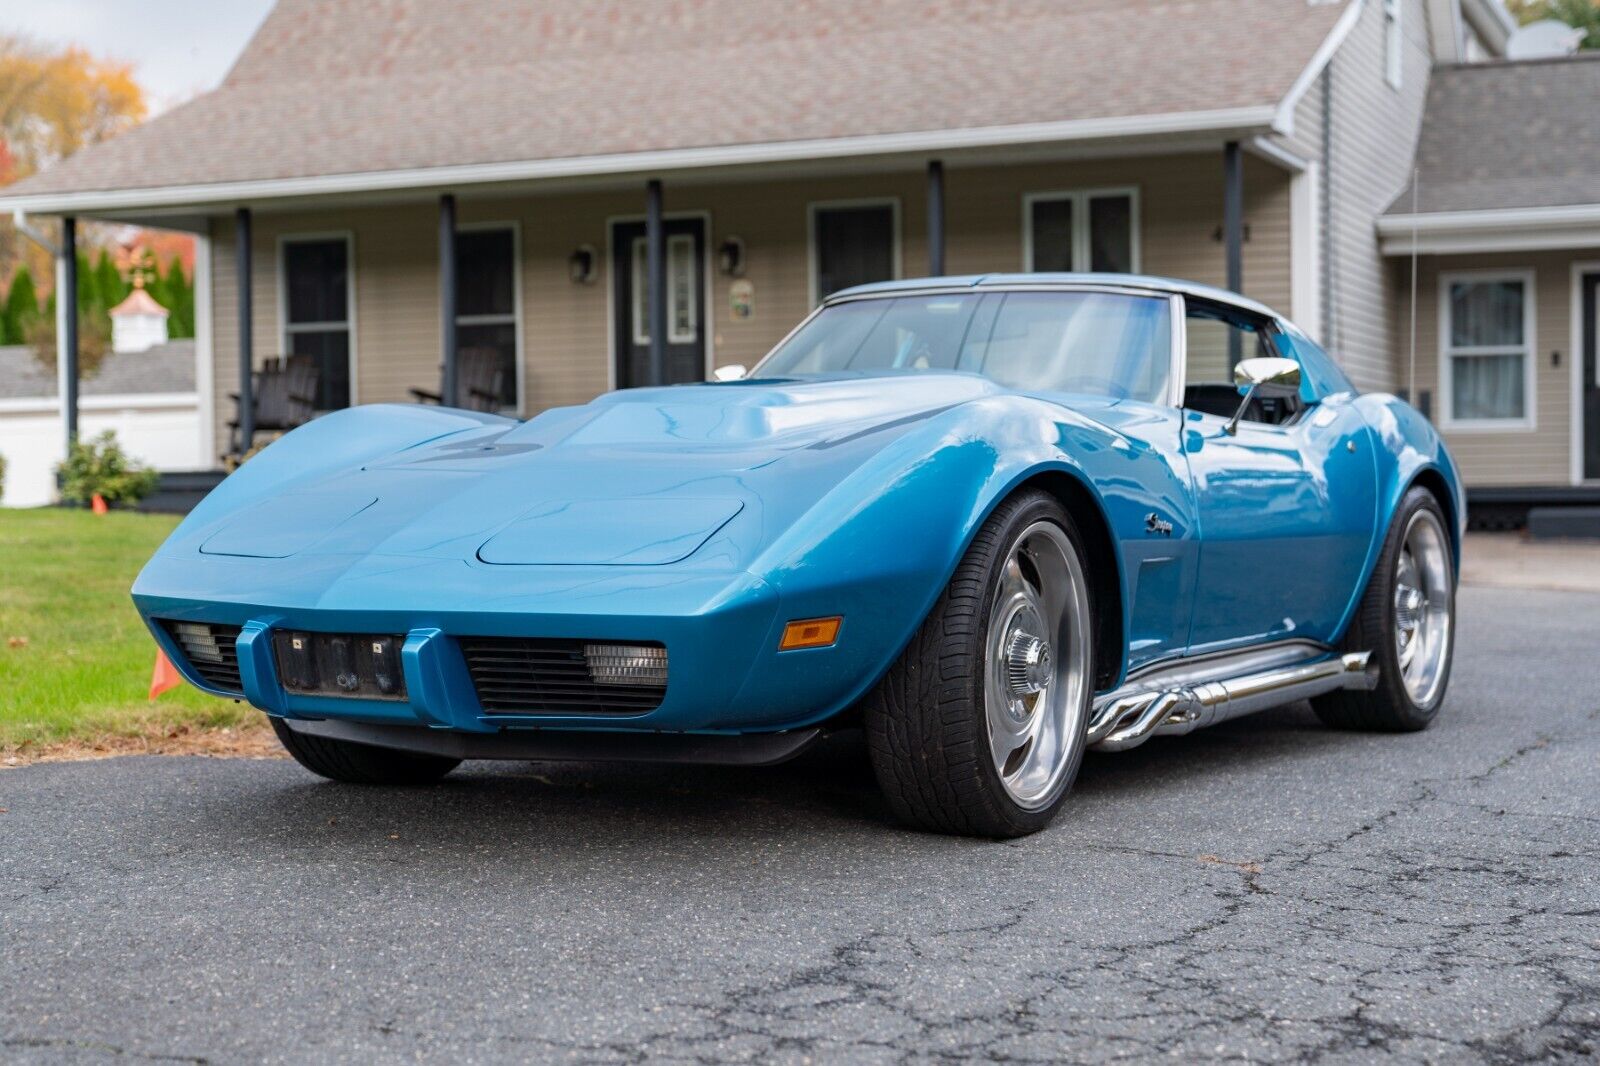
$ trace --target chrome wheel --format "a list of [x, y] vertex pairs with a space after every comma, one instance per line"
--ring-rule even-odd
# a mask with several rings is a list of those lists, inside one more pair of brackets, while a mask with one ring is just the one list
[[1014, 542], [999, 569], [985, 645], [985, 716], [992, 763], [1006, 792], [1022, 809], [1037, 810], [1049, 806], [1060, 793], [1083, 746], [1091, 683], [1089, 595], [1079, 556], [1061, 526], [1043, 519], [1028, 526]]
[[1452, 571], [1446, 535], [1439, 518], [1430, 510], [1418, 510], [1408, 524], [1396, 568], [1393, 604], [1396, 657], [1407, 694], [1415, 705], [1424, 708], [1432, 703], [1442, 686], [1452, 635]]

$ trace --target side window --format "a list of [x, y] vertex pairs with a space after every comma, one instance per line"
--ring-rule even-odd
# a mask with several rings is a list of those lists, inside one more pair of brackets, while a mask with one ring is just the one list
[[[1225, 418], [1232, 418], [1243, 398], [1233, 380], [1233, 368], [1241, 359], [1265, 357], [1294, 357], [1281, 342], [1270, 320], [1220, 304], [1191, 299], [1186, 302], [1185, 408]], [[1252, 402], [1242, 420], [1280, 425], [1294, 417], [1302, 407], [1298, 399], [1257, 399]]]

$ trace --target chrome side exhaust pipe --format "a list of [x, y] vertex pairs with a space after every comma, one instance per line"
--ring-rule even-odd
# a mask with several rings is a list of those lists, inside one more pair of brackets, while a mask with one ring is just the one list
[[1121, 751], [1136, 747], [1155, 734], [1182, 734], [1237, 717], [1341, 689], [1371, 689], [1378, 679], [1367, 670], [1372, 652], [1360, 652], [1271, 668], [1235, 677], [1112, 695], [1096, 706], [1088, 733], [1088, 744], [1097, 751]]

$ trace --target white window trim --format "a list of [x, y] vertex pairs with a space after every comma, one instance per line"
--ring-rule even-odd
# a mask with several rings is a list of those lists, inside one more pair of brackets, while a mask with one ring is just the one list
[[[349, 407], [360, 404], [359, 395], [356, 286], [356, 254], [354, 233], [350, 230], [287, 233], [279, 235], [277, 242], [276, 297], [277, 322], [280, 351], [285, 354], [290, 351], [289, 337], [295, 332], [327, 331], [339, 328], [345, 329], [348, 335]], [[288, 319], [285, 250], [290, 244], [323, 242], [340, 239], [345, 243], [347, 260], [346, 281], [346, 319], [341, 321], [289, 324]]]
[[[1585, 431], [1583, 405], [1583, 280], [1585, 276], [1600, 273], [1600, 260], [1574, 261], [1571, 265], [1570, 313], [1571, 327], [1569, 353], [1570, 468], [1572, 485], [1600, 484], [1600, 480], [1584, 479], [1584, 455]], [[1600, 333], [1600, 322], [1595, 326]]]
[[1385, 81], [1394, 89], [1399, 90], [1403, 83], [1404, 50], [1403, 15], [1403, 0], [1382, 0], [1382, 14], [1385, 38]]
[[904, 277], [901, 203], [899, 197], [877, 197], [808, 202], [806, 219], [807, 235], [807, 274], [809, 306], [814, 308], [820, 304], [822, 297], [818, 280], [819, 258], [816, 237], [817, 212], [825, 210], [890, 206], [892, 212], [891, 229], [892, 240], [891, 259], [892, 281]]
[[1141, 200], [1139, 186], [1093, 188], [1026, 193], [1022, 199], [1022, 233], [1023, 239], [1022, 270], [1027, 273], [1034, 273], [1034, 236], [1032, 228], [1032, 213], [1035, 203], [1073, 201], [1073, 272], [1088, 272], [1091, 266], [1092, 248], [1089, 221], [1089, 201], [1095, 198], [1125, 196], [1130, 199], [1131, 274], [1142, 273]]
[[[1440, 273], [1438, 285], [1438, 388], [1441, 430], [1470, 433], [1532, 432], [1537, 430], [1537, 295], [1534, 269], [1489, 269]], [[1453, 410], [1453, 355], [1465, 356], [1509, 353], [1510, 347], [1453, 349], [1450, 343], [1451, 311], [1450, 289], [1453, 284], [1461, 282], [1489, 282], [1514, 281], [1524, 285], [1524, 333], [1521, 351], [1524, 361], [1524, 415], [1517, 419], [1456, 419]]]
[[515, 392], [516, 400], [514, 408], [503, 412], [521, 417], [525, 411], [525, 383], [526, 371], [524, 353], [522, 254], [520, 224], [517, 220], [481, 221], [457, 225], [457, 233], [503, 230], [510, 230], [512, 238], [513, 278], [513, 309], [509, 315], [504, 313], [456, 316], [456, 326], [513, 324], [514, 332], [515, 374]]

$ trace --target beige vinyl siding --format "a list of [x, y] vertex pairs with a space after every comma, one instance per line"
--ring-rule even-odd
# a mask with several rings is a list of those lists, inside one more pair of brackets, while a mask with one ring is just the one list
[[[725, 184], [665, 185], [665, 211], [708, 215], [707, 251], [714, 260], [706, 299], [715, 364], [754, 363], [809, 312], [808, 204], [835, 200], [896, 199], [900, 207], [902, 276], [926, 274], [926, 178], [920, 170], [863, 176]], [[1021, 271], [1023, 198], [1028, 193], [1131, 186], [1139, 191], [1139, 228], [1143, 271], [1221, 285], [1224, 281], [1223, 247], [1217, 238], [1222, 202], [1221, 150], [1201, 154], [947, 170], [947, 269], [951, 274]], [[281, 236], [300, 233], [349, 232], [353, 243], [355, 394], [359, 403], [407, 401], [409, 387], [437, 388], [440, 341], [437, 270], [437, 206], [432, 202], [335, 212], [257, 213], [254, 220], [254, 330], [257, 361], [281, 352], [277, 251]], [[523, 412], [530, 416], [550, 407], [583, 403], [612, 387], [609, 220], [643, 216], [644, 189], [633, 190], [459, 201], [459, 223], [515, 222], [520, 235], [524, 372]], [[1245, 294], [1285, 311], [1289, 303], [1289, 174], [1267, 162], [1246, 155]], [[225, 424], [235, 413], [227, 394], [238, 390], [235, 257], [232, 219], [214, 226], [214, 347], [219, 451], [226, 446]], [[716, 245], [731, 235], [744, 239], [747, 278], [755, 288], [754, 315], [733, 318], [729, 297], [732, 280], [714, 271]], [[591, 285], [572, 283], [567, 259], [581, 245], [592, 245], [600, 255], [599, 279]]]
[[[1446, 399], [1442, 393], [1439, 300], [1440, 274], [1486, 270], [1527, 271], [1534, 272], [1535, 334], [1532, 356], [1535, 366], [1535, 428], [1487, 431], [1449, 430], [1444, 434], [1468, 487], [1503, 485], [1566, 485], [1571, 479], [1571, 388], [1572, 360], [1580, 355], [1571, 349], [1571, 264], [1585, 255], [1568, 252], [1540, 252], [1421, 257], [1418, 270], [1417, 387], [1432, 393], [1432, 412], [1436, 421], [1442, 420]], [[1397, 301], [1397, 372], [1402, 388], [1408, 376], [1408, 293], [1402, 290]], [[1552, 366], [1552, 352], [1560, 352], [1560, 366]]]
[[1405, 47], [1401, 88], [1396, 91], [1385, 78], [1385, 27], [1381, 2], [1368, 3], [1352, 32], [1330, 62], [1331, 144], [1326, 186], [1331, 220], [1328, 260], [1323, 265], [1330, 290], [1329, 316], [1323, 327], [1325, 344], [1358, 386], [1365, 388], [1394, 388], [1396, 362], [1389, 346], [1393, 330], [1391, 294], [1397, 268], [1380, 254], [1374, 222], [1407, 183], [1414, 158], [1432, 60], [1426, 11], [1422, 0], [1404, 0], [1402, 20]]

